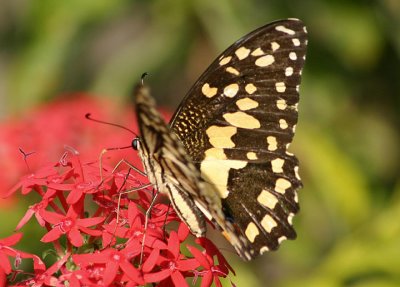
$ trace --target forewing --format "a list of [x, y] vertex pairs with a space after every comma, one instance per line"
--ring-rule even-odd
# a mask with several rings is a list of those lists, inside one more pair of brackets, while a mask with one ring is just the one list
[[297, 190], [302, 186], [298, 173], [298, 160], [286, 150], [293, 138], [298, 115], [297, 111], [301, 73], [305, 59], [307, 40], [306, 30], [302, 22], [296, 19], [289, 19], [275, 22], [260, 28], [247, 35], [235, 43], [219, 56], [193, 86], [180, 105], [171, 122], [171, 128], [177, 135], [183, 144], [187, 152], [200, 169], [202, 177], [213, 185], [222, 199], [225, 216], [237, 227], [235, 232], [246, 238], [246, 244], [251, 246], [251, 258], [267, 250], [276, 249], [282, 240], [295, 238], [296, 234], [292, 226], [292, 217], [298, 210]]

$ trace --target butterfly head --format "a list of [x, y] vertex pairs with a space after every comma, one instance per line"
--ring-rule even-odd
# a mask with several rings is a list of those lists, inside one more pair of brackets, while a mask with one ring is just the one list
[[139, 150], [140, 143], [140, 139], [141, 138], [137, 137], [133, 139], [131, 143], [131, 147], [135, 150], [137, 150], [135, 151]]

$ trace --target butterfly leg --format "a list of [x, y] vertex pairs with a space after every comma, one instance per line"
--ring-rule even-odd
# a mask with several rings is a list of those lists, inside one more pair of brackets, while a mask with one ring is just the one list
[[145, 217], [144, 231], [143, 236], [141, 250], [140, 261], [139, 265], [141, 266], [143, 261], [144, 249], [145, 242], [146, 238], [146, 234], [148, 223], [151, 213], [151, 211], [154, 205], [159, 194], [159, 192], [157, 188], [156, 191], [152, 200], [146, 212]]
[[[143, 176], [146, 176], [146, 173], [136, 167], [124, 159], [121, 159], [116, 165], [112, 171], [113, 174], [116, 171], [120, 165], [124, 164], [128, 166], [131, 169], [135, 171], [139, 174]], [[103, 166], [102, 168], [103, 158], [104, 154], [109, 151], [107, 149], [103, 149], [100, 154], [99, 157], [99, 166], [100, 172], [101, 182], [103, 182]]]
[[121, 159], [116, 165], [113, 170], [112, 173], [114, 173], [119, 166], [123, 164], [125, 164], [131, 169], [143, 176], [146, 176], [146, 173], [142, 171], [136, 167], [134, 166], [126, 160], [125, 159]]
[[130, 193], [136, 191], [142, 190], [151, 186], [153, 185], [150, 183], [142, 185], [139, 186], [128, 190], [122, 191], [124, 192], [121, 191], [124, 186], [129, 175], [131, 170], [129, 168], [129, 170], [124, 179], [124, 181], [117, 193], [118, 193], [117, 210], [116, 214], [117, 214], [115, 227], [113, 233], [114, 238], [115, 236], [116, 230], [120, 220], [120, 212], [121, 201], [122, 195]]
[[171, 207], [171, 203], [169, 203], [168, 206], [166, 213], [166, 214], [163, 225], [163, 237], [165, 241], [166, 227], [167, 221], [169, 213]]

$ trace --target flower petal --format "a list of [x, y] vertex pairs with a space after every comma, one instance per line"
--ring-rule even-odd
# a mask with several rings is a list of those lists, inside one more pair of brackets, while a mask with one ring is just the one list
[[23, 235], [23, 233], [17, 233], [2, 239], [0, 239], [0, 244], [3, 245], [8, 246], [12, 246], [18, 243], [22, 237]]
[[[7, 256], [4, 254], [0, 252], [0, 270], [2, 270], [7, 274], [11, 273], [12, 270], [10, 262]], [[4, 286], [6, 286], [5, 284]]]
[[81, 234], [78, 229], [74, 227], [75, 228], [71, 228], [71, 229], [67, 234], [67, 236], [73, 246], [78, 247], [82, 246], [83, 244], [83, 239]]
[[195, 258], [202, 266], [208, 270], [210, 270], [211, 266], [209, 261], [206, 255], [202, 252], [196, 248], [192, 246], [188, 245], [187, 246], [187, 247], [191, 253], [192, 253]]
[[30, 219], [35, 213], [35, 211], [33, 209], [29, 208], [23, 217], [19, 222], [16, 227], [15, 230], [18, 230], [24, 226]]
[[51, 242], [58, 239], [62, 234], [62, 233], [59, 228], [53, 228], [46, 234], [42, 237], [40, 241], [46, 243]]
[[172, 274], [172, 270], [168, 268], [161, 271], [152, 273], [148, 273], [144, 274], [144, 279], [146, 283], [159, 282], [166, 279], [167, 278]]
[[46, 211], [48, 210], [43, 210], [42, 209], [41, 214], [44, 220], [52, 224], [56, 224], [63, 220], [65, 217], [65, 215], [59, 214], [54, 212]]
[[149, 273], [152, 270], [156, 263], [160, 253], [160, 250], [158, 249], [153, 249], [149, 256], [144, 263], [142, 267], [142, 271], [145, 273]]
[[171, 278], [174, 283], [175, 286], [179, 286], [182, 287], [186, 286], [189, 287], [189, 286], [182, 274], [178, 271], [176, 271], [171, 274]]
[[96, 225], [104, 221], [105, 218], [103, 217], [93, 217], [91, 218], [78, 219], [77, 221], [77, 224], [80, 226], [88, 227], [91, 226]]
[[120, 264], [120, 268], [124, 271], [125, 275], [135, 282], [139, 285], [144, 285], [144, 283], [145, 283], [141, 274], [139, 270], [134, 267], [130, 262], [126, 261], [125, 261]]
[[174, 258], [178, 258], [180, 250], [180, 244], [177, 233], [173, 231], [171, 231], [170, 236], [168, 240], [168, 249], [172, 254]]
[[185, 241], [187, 237], [190, 233], [189, 229], [186, 224], [182, 222], [179, 226], [178, 233], [178, 237], [181, 242]]
[[202, 287], [208, 287], [212, 285], [213, 281], [213, 275], [211, 271], [207, 271], [209, 272], [206, 272], [204, 276], [202, 277], [201, 286]]
[[106, 267], [104, 273], [104, 284], [105, 286], [109, 286], [113, 281], [118, 272], [119, 266], [117, 262], [112, 260], [110, 260], [106, 263]]

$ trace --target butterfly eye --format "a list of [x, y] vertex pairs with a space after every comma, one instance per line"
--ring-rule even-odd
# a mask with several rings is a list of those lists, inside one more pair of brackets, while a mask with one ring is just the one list
[[133, 138], [131, 145], [134, 150], [138, 150], [139, 148], [139, 138], [135, 138], [134, 140]]

